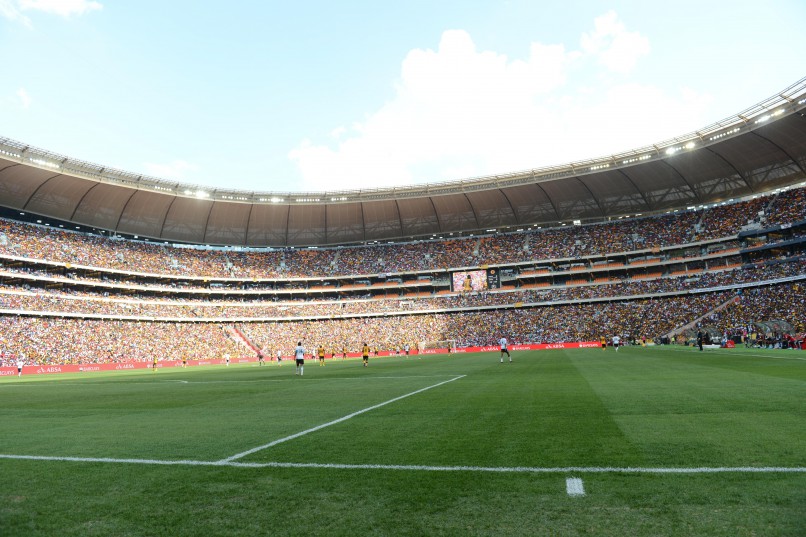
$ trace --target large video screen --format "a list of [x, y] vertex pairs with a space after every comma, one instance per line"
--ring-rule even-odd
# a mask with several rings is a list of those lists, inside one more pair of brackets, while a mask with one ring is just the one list
[[500, 287], [500, 280], [496, 269], [481, 270], [459, 271], [452, 273], [452, 291], [457, 292], [477, 292]]

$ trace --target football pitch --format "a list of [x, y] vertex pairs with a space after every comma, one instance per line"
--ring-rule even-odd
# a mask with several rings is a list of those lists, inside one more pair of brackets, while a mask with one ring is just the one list
[[4, 378], [0, 380], [0, 532], [1, 536], [424, 535], [546, 536], [569, 535], [684, 535], [745, 536], [806, 535], [806, 352], [735, 349], [698, 352], [688, 348], [623, 348], [619, 351], [595, 349], [512, 352], [514, 363], [499, 363], [498, 353], [372, 358], [365, 369], [359, 360], [329, 360], [325, 368], [308, 359], [302, 378], [294, 374], [294, 364], [242, 365]]

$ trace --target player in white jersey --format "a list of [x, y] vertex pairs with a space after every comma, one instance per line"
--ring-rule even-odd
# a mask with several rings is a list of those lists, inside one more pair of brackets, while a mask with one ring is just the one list
[[276, 353], [277, 363], [278, 366], [281, 365], [282, 359], [282, 350], [278, 349], [277, 349]]
[[304, 371], [304, 360], [305, 350], [300, 340], [295, 348], [295, 352], [296, 370], [295, 374], [302, 376]]
[[614, 337], [613, 335], [612, 342], [613, 346], [617, 352], [619, 350], [620, 342], [621, 339], [620, 336], [616, 335]]
[[18, 377], [21, 377], [22, 371], [22, 369], [25, 363], [25, 357], [22, 353], [17, 359], [16, 363], [18, 371]]
[[500, 362], [503, 363], [503, 357], [505, 353], [509, 359], [509, 363], [512, 363], [512, 358], [507, 348], [508, 342], [506, 337], [501, 337], [499, 341], [500, 349]]

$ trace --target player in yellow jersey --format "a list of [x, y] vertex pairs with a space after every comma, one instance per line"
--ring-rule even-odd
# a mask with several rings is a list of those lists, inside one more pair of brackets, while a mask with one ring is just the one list
[[158, 360], [157, 356], [154, 356], [153, 361], [152, 368], [152, 372], [156, 372], [157, 368]]
[[363, 345], [362, 350], [362, 354], [363, 366], [366, 367], [368, 366], [368, 363], [370, 351], [370, 347], [368, 346], [366, 342]]
[[325, 363], [325, 349], [323, 345], [320, 345], [317, 349], [317, 354], [319, 361], [319, 365], [324, 367]]
[[600, 339], [601, 346], [603, 350], [606, 350], [607, 344], [607, 340], [603, 335]]
[[346, 347], [343, 346], [341, 351], [342, 355], [342, 360], [344, 360], [347, 356], [348, 351], [347, 351]]

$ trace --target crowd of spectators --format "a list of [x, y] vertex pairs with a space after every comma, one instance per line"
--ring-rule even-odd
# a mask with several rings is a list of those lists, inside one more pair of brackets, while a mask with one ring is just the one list
[[0, 320], [2, 354], [1, 365], [11, 366], [17, 355], [24, 354], [27, 365], [56, 364], [81, 364], [138, 361], [151, 361], [156, 355], [161, 360], [173, 360], [207, 358], [221, 358], [223, 354], [241, 352], [242, 347], [229, 337], [221, 325], [213, 323], [165, 323], [47, 318], [22, 318], [3, 316]]
[[761, 340], [769, 335], [764, 330], [760, 330], [756, 323], [778, 320], [782, 320], [792, 326], [792, 333], [797, 334], [806, 332], [806, 294], [804, 294], [804, 282], [784, 285], [755, 288], [742, 290], [737, 299], [731, 306], [710, 315], [703, 323], [713, 327], [717, 333], [732, 335], [738, 334], [749, 337], [750, 333], [755, 331], [758, 336], [753, 339]]
[[323, 300], [319, 301], [290, 300], [277, 302], [263, 298], [238, 301], [224, 300], [169, 298], [153, 298], [141, 299], [103, 296], [97, 293], [52, 291], [46, 290], [31, 291], [12, 286], [5, 286], [0, 293], [0, 309], [16, 311], [83, 314], [149, 318], [211, 319], [262, 318], [291, 318], [319, 316], [343, 316], [359, 314], [394, 314], [402, 312], [471, 308], [508, 305], [596, 299], [672, 293], [772, 280], [779, 278], [806, 274], [806, 260], [740, 267], [728, 271], [708, 272], [692, 277], [686, 275], [648, 280], [624, 280], [572, 286], [562, 286], [506, 291], [463, 293], [412, 298]]
[[771, 226], [806, 221], [806, 188], [799, 188], [785, 191], [776, 196], [773, 204], [772, 210], [766, 212], [764, 223], [767, 226]]
[[783, 192], [775, 198], [768, 196], [696, 211], [690, 210], [653, 217], [637, 217], [581, 226], [566, 226], [479, 237], [326, 248], [289, 248], [255, 251], [236, 251], [231, 249], [191, 248], [102, 237], [64, 230], [0, 220], [0, 253], [29, 258], [153, 274], [226, 278], [283, 278], [392, 273], [578, 257], [657, 248], [736, 235], [746, 224], [763, 219], [764, 223], [785, 223], [804, 219], [804, 188]]
[[[711, 310], [732, 295], [727, 292], [690, 296], [617, 302], [595, 305], [585, 304], [477, 312], [465, 312], [419, 315], [239, 324], [239, 329], [272, 357], [278, 349], [287, 356], [299, 340], [310, 349], [323, 344], [329, 349], [346, 349], [356, 353], [364, 342], [382, 350], [397, 349], [407, 342], [413, 349], [421, 341], [455, 339], [461, 345], [493, 345], [504, 335], [513, 343], [548, 343], [566, 341], [595, 341], [600, 337], [616, 334], [652, 337]], [[9, 360], [23, 352], [31, 364], [96, 363], [114, 361], [150, 361], [155, 355], [164, 360], [179, 360], [183, 358], [219, 358], [227, 352], [249, 354], [245, 347], [238, 347], [219, 323], [173, 323], [13, 317], [0, 317], [0, 330], [4, 334], [3, 355]]]
[[721, 205], [702, 211], [702, 216], [696, 228], [696, 240], [718, 236], [725, 236], [735, 234], [744, 226], [760, 222], [759, 212], [763, 214], [765, 206], [771, 202], [771, 198], [766, 196], [749, 200], [742, 203]]

